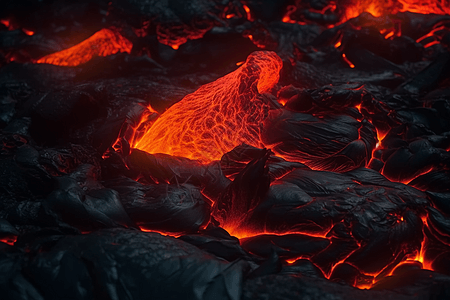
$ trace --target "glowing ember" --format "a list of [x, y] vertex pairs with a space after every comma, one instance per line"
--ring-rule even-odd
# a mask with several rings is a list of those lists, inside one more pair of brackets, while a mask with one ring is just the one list
[[243, 5], [243, 7], [246, 13], [247, 17], [248, 20], [250, 21], [254, 21], [253, 16], [252, 18], [251, 12], [249, 7], [245, 5]]
[[118, 53], [119, 52], [125, 52], [130, 53], [133, 46], [131, 42], [122, 36], [114, 29], [102, 29], [84, 41], [72, 47], [43, 57], [36, 61], [39, 63], [44, 63], [62, 66], [76, 66], [87, 62], [96, 56], [106, 56]]
[[[4, 24], [3, 25], [8, 28], [7, 29], [11, 31], [11, 30], [15, 30], [15, 29], [19, 28], [15, 22], [8, 19], [0, 19], [0, 24]], [[34, 31], [28, 30], [24, 28], [22, 28], [22, 30], [25, 34], [30, 36], [34, 35]]]
[[291, 15], [297, 10], [296, 6], [292, 5], [289, 5], [287, 8], [287, 9], [286, 13], [282, 19], [282, 22], [287, 23], [296, 23], [296, 21], [291, 19]]
[[162, 153], [196, 159], [206, 162], [219, 159], [225, 153], [243, 143], [260, 146], [260, 139], [259, 134], [260, 126], [266, 115], [267, 107], [261, 99], [259, 94], [269, 92], [278, 81], [282, 63], [281, 59], [273, 52], [261, 52], [252, 53], [239, 69], [213, 82], [203, 86], [193, 93], [188, 95], [165, 112], [161, 116], [134, 147], [152, 153]]
[[169, 236], [174, 237], [176, 238], [180, 236], [179, 234], [169, 233], [171, 232], [166, 232], [150, 229], [145, 229], [147, 228], [140, 226], [142, 227], [139, 227], [140, 230], [144, 232], [147, 232], [158, 233], [164, 236]]
[[395, 32], [393, 31], [391, 31], [385, 35], [385, 39], [388, 39], [392, 37], [393, 35], [394, 37]]
[[[115, 142], [112, 147], [117, 151], [123, 150], [122, 142], [124, 137], [128, 141], [127, 144], [133, 144], [142, 137], [143, 134], [150, 128], [153, 123], [151, 116], [159, 113], [150, 105], [148, 105], [140, 117], [135, 124], [131, 124], [127, 127], [123, 133], [123, 137], [119, 137]], [[104, 158], [108, 156], [105, 153]]]
[[348, 59], [344, 53], [343, 52], [342, 56], [344, 60], [349, 66], [351, 68], [355, 68], [355, 65]]
[[22, 30], [26, 35], [30, 36], [34, 35], [34, 31], [28, 30], [23, 28]]
[[443, 37], [448, 31], [447, 32], [447, 27], [445, 25], [441, 25], [441, 22], [438, 22], [433, 28], [430, 32], [416, 40], [417, 43], [422, 43], [424, 46], [424, 48], [428, 48], [434, 45], [439, 44], [440, 44]]
[[296, 0], [294, 5], [287, 5], [286, 12], [282, 19], [282, 22], [287, 23], [295, 23], [303, 25], [307, 24], [306, 20], [296, 20], [291, 18], [292, 15], [298, 12], [302, 13], [302, 12], [306, 10], [314, 14], [321, 15], [325, 15], [336, 10], [336, 5], [335, 1], [329, 1], [329, 4], [325, 6], [320, 9], [312, 7], [308, 2], [300, 0]]
[[6, 243], [7, 244], [13, 246], [14, 244], [17, 240], [17, 238], [15, 237], [11, 237], [9, 238], [4, 238], [0, 239], [0, 242]]
[[6, 19], [2, 19], [1, 21], [0, 19], [0, 23], [7, 27], [8, 29], [10, 26], [10, 21]]
[[445, 30], [446, 27], [443, 25], [439, 26], [436, 26], [428, 33], [415, 41], [418, 43], [419, 43], [426, 39], [426, 38], [433, 37], [435, 34], [436, 33], [442, 30]]

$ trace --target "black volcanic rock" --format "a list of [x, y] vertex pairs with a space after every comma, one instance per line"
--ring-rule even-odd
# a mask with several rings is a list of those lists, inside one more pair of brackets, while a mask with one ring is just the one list
[[150, 230], [158, 230], [174, 232], [194, 232], [209, 220], [210, 206], [200, 192], [198, 188], [189, 184], [172, 185], [163, 183], [159, 184], [142, 184], [131, 179], [125, 178], [120, 178], [112, 181], [105, 182], [105, 185], [118, 192], [122, 204], [125, 210], [132, 220], [140, 227]]
[[[295, 113], [282, 109], [270, 111], [270, 115], [265, 121], [262, 139], [266, 146], [272, 146], [274, 153], [279, 155], [288, 160], [295, 161], [303, 161], [310, 167], [326, 170], [335, 171], [348, 171], [359, 167], [369, 160], [374, 146], [375, 139], [372, 124], [366, 121], [360, 122], [350, 116], [340, 115], [314, 115], [299, 113]], [[371, 134], [359, 134], [366, 131]]]
[[241, 242], [242, 247], [253, 254], [268, 258], [274, 251], [279, 256], [283, 258], [291, 258], [312, 256], [312, 255], [321, 251], [327, 247], [331, 242], [326, 238], [314, 237], [306, 235], [297, 234], [277, 235], [271, 235], [267, 234], [267, 235], [256, 236], [244, 239]]
[[[244, 276], [250, 266], [244, 262], [229, 263], [204, 252], [185, 242], [155, 233], [144, 233], [138, 231], [119, 229], [97, 231], [91, 234], [60, 237], [51, 247], [38, 248], [26, 261], [13, 254], [2, 255], [3, 262], [16, 260], [14, 267], [7, 265], [1, 271], [1, 287], [11, 279], [15, 285], [3, 295], [8, 299], [58, 299], [70, 297], [74, 299], [114, 298], [141, 299], [150, 295], [154, 299], [240, 299]], [[20, 298], [14, 298], [22, 289], [23, 293]], [[19, 269], [25, 274], [26, 279], [20, 275]]]

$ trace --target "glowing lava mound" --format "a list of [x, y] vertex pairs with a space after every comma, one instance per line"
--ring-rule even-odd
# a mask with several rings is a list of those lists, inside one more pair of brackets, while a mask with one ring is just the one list
[[133, 44], [119, 33], [116, 29], [112, 28], [110, 29], [104, 28], [82, 42], [72, 47], [43, 57], [37, 60], [36, 63], [43, 63], [61, 66], [68, 66], [73, 67], [87, 62], [96, 56], [107, 56], [121, 52], [131, 53], [131, 51]]
[[186, 96], [167, 110], [161, 116], [133, 147], [151, 153], [162, 153], [199, 160], [204, 163], [219, 159], [225, 153], [243, 143], [258, 147], [262, 145], [260, 141], [260, 131], [262, 127], [262, 123], [268, 114], [269, 106], [263, 101], [261, 94], [269, 92], [279, 80], [279, 73], [282, 67], [282, 62], [280, 58], [275, 52], [259, 51], [251, 54], [240, 68], [229, 74], [201, 87], [193, 93]]

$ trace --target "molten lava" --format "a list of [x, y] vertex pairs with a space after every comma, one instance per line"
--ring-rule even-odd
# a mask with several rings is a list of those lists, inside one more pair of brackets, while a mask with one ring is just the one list
[[36, 62], [56, 65], [61, 66], [77, 66], [87, 62], [96, 56], [107, 56], [121, 52], [125, 52], [130, 53], [133, 45], [130, 41], [125, 38], [115, 29], [102, 29], [84, 41], [70, 48], [45, 56], [37, 60]]
[[355, 65], [348, 59], [344, 53], [343, 52], [342, 56], [344, 60], [349, 66], [351, 68], [355, 68]]
[[446, 0], [399, 0], [395, 1], [391, 0], [350, 0], [345, 7], [344, 12], [343, 21], [359, 16], [362, 12], [367, 12], [376, 17], [391, 14], [395, 14], [398, 12], [409, 12], [425, 14], [450, 14], [450, 2]]
[[6, 19], [1, 19], [0, 22], [0, 24], [3, 24], [6, 28], [7, 26], [8, 30], [13, 30], [11, 24], [10, 20]]
[[296, 0], [294, 5], [288, 5], [285, 14], [282, 19], [282, 22], [289, 23], [307, 24], [302, 15], [301, 17], [303, 11], [308, 10], [312, 13], [321, 14], [323, 15], [330, 12], [339, 14], [339, 23], [342, 23], [352, 18], [354, 18], [365, 12], [369, 13], [376, 17], [385, 16], [391, 14], [395, 14], [399, 12], [408, 12], [424, 14], [437, 14], [441, 15], [450, 14], [450, 2], [447, 0], [351, 0], [331, 1], [321, 9], [310, 7], [306, 1]]
[[31, 36], [35, 34], [34, 31], [25, 29], [24, 27], [22, 30], [26, 35]]
[[262, 99], [261, 94], [270, 91], [278, 81], [282, 63], [281, 59], [273, 52], [259, 51], [251, 54], [243, 65], [233, 72], [211, 83], [204, 85], [193, 93], [188, 95], [164, 112], [161, 116], [138, 142], [133, 147], [151, 153], [162, 153], [196, 159], [205, 162], [220, 159], [222, 155], [240, 144], [245, 143], [256, 146], [261, 145], [259, 132], [262, 122], [267, 115], [268, 107]]
[[14, 244], [17, 240], [17, 238], [15, 237], [8, 237], [6, 238], [1, 238], [0, 241], [1, 242], [5, 243], [9, 245], [13, 246]]

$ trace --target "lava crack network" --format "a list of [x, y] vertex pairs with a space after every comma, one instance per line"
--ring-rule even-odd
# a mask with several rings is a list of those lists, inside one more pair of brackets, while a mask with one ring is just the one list
[[196, 159], [205, 162], [220, 159], [223, 154], [243, 143], [255, 146], [260, 146], [260, 129], [263, 121], [267, 115], [268, 107], [262, 99], [261, 94], [270, 91], [279, 80], [279, 72], [282, 67], [282, 61], [274, 52], [264, 51], [259, 51], [251, 54], [240, 68], [229, 74], [201, 87], [193, 93], [188, 95], [164, 112], [161, 116], [136, 144], [135, 148], [151, 153], [162, 153]]

